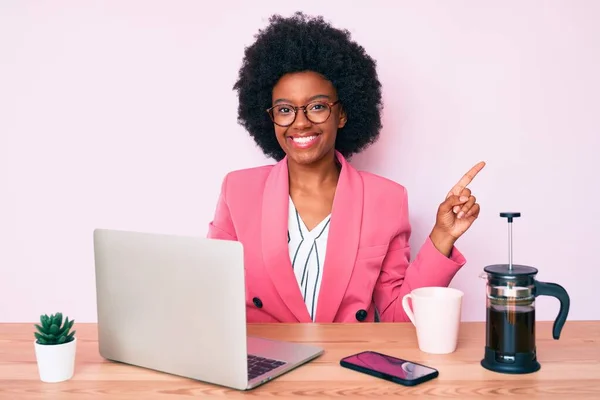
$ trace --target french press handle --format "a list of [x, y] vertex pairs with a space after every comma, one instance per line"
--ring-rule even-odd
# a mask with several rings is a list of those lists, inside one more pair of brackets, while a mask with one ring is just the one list
[[558, 341], [561, 331], [566, 321], [570, 306], [570, 298], [566, 290], [559, 284], [542, 282], [536, 280], [534, 281], [535, 291], [535, 297], [542, 296], [549, 296], [557, 298], [560, 303], [560, 309], [556, 319], [555, 320], [553, 326], [553, 338]]

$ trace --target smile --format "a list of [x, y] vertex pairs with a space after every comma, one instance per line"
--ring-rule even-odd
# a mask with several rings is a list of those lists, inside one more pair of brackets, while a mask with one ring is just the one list
[[292, 139], [293, 141], [297, 143], [305, 144], [312, 141], [318, 137], [315, 135], [312, 136], [303, 137], [293, 138]]
[[294, 147], [304, 149], [308, 148], [312, 146], [316, 143], [318, 142], [320, 135], [310, 135], [312, 136], [296, 137], [289, 137], [293, 143]]

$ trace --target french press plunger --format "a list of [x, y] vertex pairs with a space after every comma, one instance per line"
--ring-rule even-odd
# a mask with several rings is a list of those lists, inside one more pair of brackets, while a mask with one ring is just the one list
[[483, 277], [487, 277], [487, 293], [486, 340], [485, 355], [480, 364], [485, 368], [496, 372], [514, 374], [532, 373], [540, 369], [540, 365], [537, 359], [535, 337], [535, 312], [534, 303], [537, 296], [543, 295], [555, 297], [560, 301], [560, 310], [553, 327], [553, 337], [558, 341], [563, 326], [566, 321], [570, 305], [569, 295], [563, 287], [554, 283], [544, 283], [534, 279], [539, 270], [530, 266], [512, 264], [512, 224], [514, 218], [520, 217], [520, 213], [504, 212], [499, 215], [508, 220], [509, 232], [509, 264], [500, 264], [485, 266]]

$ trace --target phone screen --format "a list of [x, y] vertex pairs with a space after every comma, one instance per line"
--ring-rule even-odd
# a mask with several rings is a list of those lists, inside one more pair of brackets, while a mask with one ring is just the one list
[[425, 376], [437, 373], [437, 370], [412, 362], [371, 351], [367, 351], [347, 357], [343, 361], [361, 368], [385, 374], [402, 380], [409, 381], [417, 380]]

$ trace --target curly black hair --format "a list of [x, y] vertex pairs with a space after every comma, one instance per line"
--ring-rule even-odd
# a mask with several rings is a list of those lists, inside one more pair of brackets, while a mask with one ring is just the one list
[[292, 17], [285, 18], [280, 15], [271, 16], [267, 27], [259, 31], [253, 44], [245, 49], [244, 58], [238, 79], [233, 88], [238, 91], [239, 100], [238, 113], [238, 121], [251, 135], [264, 154], [279, 161], [285, 156], [274, 134], [272, 122], [265, 110], [271, 105], [272, 89], [282, 76], [290, 72], [312, 71], [320, 74], [333, 83], [348, 118], [346, 125], [338, 131], [335, 147], [343, 155], [348, 158], [364, 149], [377, 140], [382, 125], [381, 120], [382, 100], [381, 87], [376, 70], [376, 62], [366, 53], [364, 48], [351, 40], [349, 31], [335, 28], [325, 21], [322, 16], [310, 17], [301, 12], [295, 12]]

